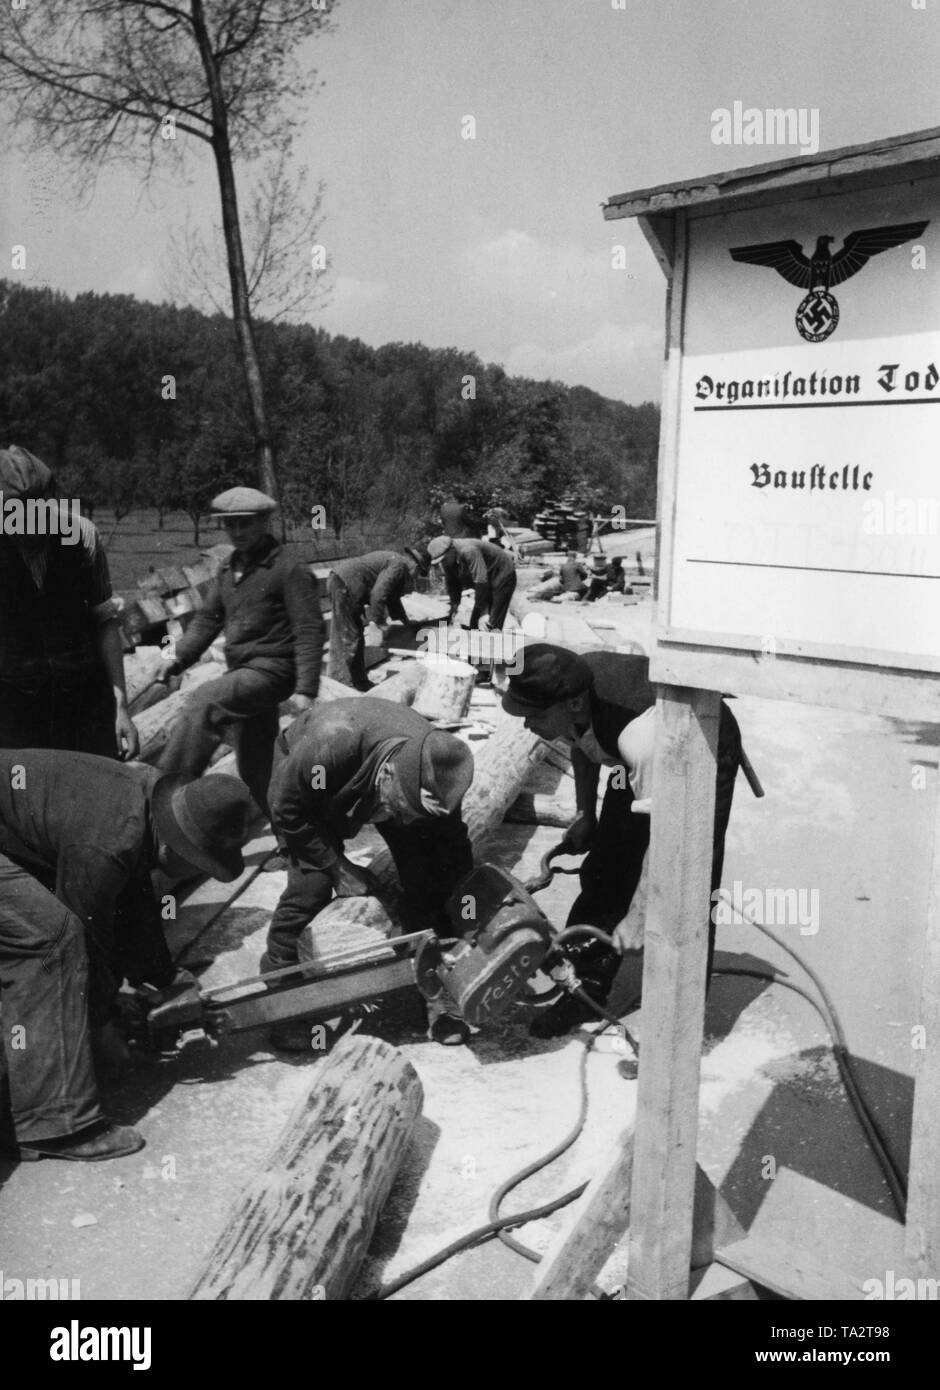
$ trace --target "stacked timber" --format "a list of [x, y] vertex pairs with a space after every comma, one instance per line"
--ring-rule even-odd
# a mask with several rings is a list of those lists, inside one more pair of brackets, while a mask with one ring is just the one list
[[203, 606], [205, 595], [220, 566], [219, 556], [206, 554], [195, 565], [173, 566], [152, 572], [138, 582], [136, 589], [122, 595], [123, 607], [119, 619], [126, 641], [132, 644], [152, 629], [166, 629], [172, 637], [182, 631], [186, 621]]

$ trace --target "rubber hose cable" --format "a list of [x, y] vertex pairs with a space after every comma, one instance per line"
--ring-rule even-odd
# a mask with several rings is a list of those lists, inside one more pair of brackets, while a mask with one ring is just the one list
[[907, 1189], [906, 1181], [890, 1150], [889, 1142], [866, 1101], [852, 1065], [849, 1045], [835, 1005], [818, 975], [786, 942], [768, 927], [734, 904], [725, 889], [720, 896], [743, 920], [764, 934], [789, 956], [807, 974], [819, 993], [825, 1012], [813, 1001], [824, 1020], [835, 1045], [833, 1050], [843, 1081], [860, 1123], [871, 1143], [881, 1165], [902, 1221], [906, 1211]]
[[587, 1186], [586, 1182], [561, 1197], [536, 1208], [484, 1224], [455, 1241], [385, 1287], [361, 1301], [383, 1301], [462, 1251], [490, 1238], [506, 1228], [543, 1218], [573, 1201], [583, 1193]]
[[[582, 1132], [586, 1121], [588, 1108], [587, 1061], [596, 1039], [592, 1035], [583, 1048], [579, 1062], [578, 1073], [580, 1097], [579, 1112], [575, 1123], [565, 1136], [550, 1151], [511, 1175], [494, 1192], [489, 1204], [488, 1213], [491, 1222], [500, 1221], [499, 1208], [509, 1193], [526, 1180], [556, 1160], [574, 1144]], [[527, 1245], [500, 1231], [498, 1237], [502, 1243], [517, 1254], [534, 1263], [538, 1263], [542, 1257]]]
[[850, 1104], [876, 1158], [892, 1197], [897, 1212], [902, 1221], [905, 1217], [907, 1193], [906, 1183], [889, 1149], [886, 1137], [868, 1106], [859, 1088], [844, 1050], [837, 1041], [836, 1032], [827, 1014], [809, 992], [801, 986], [779, 974], [743, 968], [721, 967], [714, 971], [714, 975], [747, 977], [763, 980], [790, 990], [804, 998], [819, 1014], [831, 1035], [834, 1043], [833, 1052]]

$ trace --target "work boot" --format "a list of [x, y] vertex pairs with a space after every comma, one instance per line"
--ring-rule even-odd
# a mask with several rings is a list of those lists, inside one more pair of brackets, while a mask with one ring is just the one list
[[133, 1154], [144, 1147], [145, 1140], [133, 1127], [118, 1125], [105, 1117], [75, 1134], [19, 1143], [15, 1155], [22, 1161], [36, 1161], [42, 1158], [53, 1158], [81, 1162], [97, 1162]]
[[[547, 973], [564, 958], [570, 961], [580, 981], [585, 994], [601, 1005], [605, 1004], [622, 959], [615, 950], [592, 938], [565, 946], [563, 953], [551, 952], [542, 968]], [[557, 1002], [539, 1013], [530, 1025], [529, 1036], [541, 1039], [553, 1038], [565, 1035], [585, 1023], [599, 1020], [601, 1016], [586, 1003], [575, 995], [566, 991]]]

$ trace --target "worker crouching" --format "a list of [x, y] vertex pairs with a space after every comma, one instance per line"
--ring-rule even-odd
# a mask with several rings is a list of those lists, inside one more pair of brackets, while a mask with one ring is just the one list
[[[463, 741], [437, 730], [412, 709], [372, 697], [336, 701], [304, 713], [280, 736], [270, 791], [272, 823], [288, 863], [288, 881], [271, 922], [261, 968], [262, 974], [297, 963], [300, 933], [334, 897], [378, 896], [378, 886], [370, 873], [345, 857], [344, 846], [366, 823], [374, 824], [391, 852], [403, 892], [397, 908], [405, 931], [446, 928], [445, 902], [474, 864], [460, 805], [473, 777], [473, 756]], [[285, 1023], [272, 1030], [273, 1043], [292, 1050], [309, 1046], [309, 1029]], [[441, 1042], [463, 1042], [470, 1032], [465, 1023], [443, 1016], [434, 1020], [431, 1036]]]
[[[570, 747], [578, 815], [563, 837], [566, 852], [586, 855], [580, 869], [581, 890], [568, 915], [567, 925], [591, 925], [611, 936], [611, 948], [594, 939], [564, 949], [575, 965], [586, 993], [598, 1003], [606, 1002], [623, 953], [642, 947], [646, 911], [654, 732], [654, 691], [648, 680], [648, 658], [603, 651], [578, 655], [555, 645], [538, 643], [524, 648], [523, 669], [510, 677], [502, 705], [509, 714], [523, 718], [526, 727], [548, 741], [561, 740]], [[728, 707], [722, 704], [719, 731], [711, 890], [720, 884], [726, 832], [741, 749], [739, 728]], [[531, 1033], [541, 1037], [559, 1036], [596, 1016], [588, 1005], [568, 993], [532, 1024]], [[605, 765], [610, 771], [599, 818], [596, 811], [601, 770]], [[708, 969], [711, 973], [715, 928], [710, 919]], [[702, 904], [703, 915], [710, 916], [711, 900]]]
[[409, 620], [401, 602], [403, 595], [413, 590], [416, 575], [427, 576], [431, 560], [423, 546], [406, 547], [402, 554], [392, 551], [375, 551], [334, 564], [329, 579], [331, 618], [329, 671], [331, 677], [360, 691], [371, 691], [365, 665], [365, 648], [367, 635], [373, 639], [370, 645], [383, 645], [389, 620], [405, 624]]
[[510, 552], [488, 541], [459, 537], [439, 536], [429, 542], [428, 551], [431, 563], [440, 566], [450, 603], [449, 623], [454, 618], [460, 605], [463, 589], [473, 587], [474, 603], [469, 622], [470, 629], [501, 630], [505, 622], [517, 581], [515, 563]]
[[177, 973], [164, 938], [161, 911], [150, 876], [158, 868], [174, 879], [200, 872], [228, 882], [242, 871], [241, 846], [249, 803], [248, 792], [238, 779], [217, 774], [192, 783], [138, 764], [124, 765], [91, 755], [30, 749], [0, 753], [0, 1000], [3, 1018], [3, 1055], [8, 1075], [13, 1135], [0, 1120], [0, 1143], [27, 1160], [46, 1156], [92, 1162], [135, 1152], [144, 1142], [135, 1130], [113, 1124], [100, 1110], [95, 1071], [114, 1060], [124, 1047], [116, 1021], [116, 996], [122, 980], [162, 990], [172, 986]]

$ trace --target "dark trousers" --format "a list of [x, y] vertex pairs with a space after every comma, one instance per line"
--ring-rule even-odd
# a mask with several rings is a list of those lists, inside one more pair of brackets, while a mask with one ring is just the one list
[[[390, 822], [376, 825], [391, 852], [403, 893], [397, 908], [405, 931], [437, 930], [446, 935], [450, 932], [443, 910], [445, 902], [459, 882], [473, 868], [473, 857], [466, 829], [459, 817], [452, 816], [400, 826]], [[331, 876], [289, 857], [287, 884], [271, 921], [262, 971], [294, 964], [298, 958], [298, 940], [304, 929], [334, 896]]]
[[[610, 935], [626, 914], [638, 886], [650, 838], [650, 816], [631, 812], [634, 794], [629, 785], [618, 787], [608, 783], [599, 819], [597, 837], [580, 870], [581, 891], [570, 910], [566, 925], [592, 925]], [[740, 760], [741, 744], [739, 726], [727, 706], [722, 706], [719, 728], [711, 892], [719, 888], [723, 867], [725, 837], [731, 810], [736, 775]], [[619, 956], [596, 941], [584, 946], [579, 956], [588, 956], [609, 987], [619, 965]], [[715, 925], [711, 917], [711, 898], [707, 907], [709, 917], [708, 980], [711, 976], [715, 943]]]
[[81, 921], [27, 872], [0, 853], [0, 1006], [2, 1010], [2, 1050], [0, 1061], [7, 1077], [0, 1079], [0, 1112], [4, 1111], [7, 1091], [15, 1135], [20, 1143], [73, 1133], [101, 1118], [91, 1056], [87, 1007], [88, 969]]
[[[511, 600], [516, 588], [517, 575], [514, 567], [492, 581], [490, 595], [490, 606], [488, 617], [490, 630], [502, 630], [507, 616]], [[476, 618], [471, 616], [470, 629], [477, 627]]]
[[238, 771], [264, 815], [269, 815], [267, 793], [272, 771], [274, 743], [278, 733], [278, 705], [292, 694], [293, 679], [250, 668], [239, 668], [197, 688], [189, 696], [182, 716], [177, 722], [157, 764], [161, 771], [179, 773], [195, 778], [204, 771], [217, 747], [224, 741], [231, 743], [235, 752]]
[[364, 658], [364, 607], [352, 599], [346, 586], [334, 573], [329, 576], [329, 599], [331, 607], [331, 620], [329, 644], [329, 675], [334, 679], [361, 691], [368, 691], [373, 688], [367, 676]]
[[23, 690], [0, 678], [0, 748], [36, 748], [68, 750], [117, 759], [114, 697], [103, 668], [97, 664], [63, 682], [49, 679], [36, 689]]

